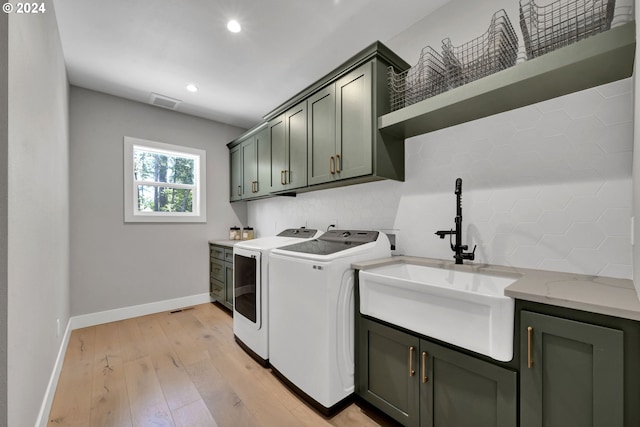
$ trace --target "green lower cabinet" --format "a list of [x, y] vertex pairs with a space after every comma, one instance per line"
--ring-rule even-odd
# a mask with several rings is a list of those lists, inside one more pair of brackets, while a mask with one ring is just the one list
[[356, 391], [358, 395], [404, 425], [420, 427], [511, 427], [517, 425], [517, 372], [501, 367], [364, 318], [359, 318]]
[[231, 310], [233, 309], [233, 251], [232, 247], [213, 244], [210, 243], [210, 297], [214, 299], [224, 306]]
[[522, 310], [520, 332], [521, 366], [520, 370], [521, 380], [520, 427], [624, 427], [624, 331]]
[[356, 393], [367, 401], [399, 422], [406, 426], [420, 426], [419, 414], [420, 402], [419, 396], [420, 386], [416, 372], [417, 354], [420, 343], [419, 338], [396, 330], [364, 318], [359, 318], [359, 326], [357, 348], [358, 352], [356, 364]]
[[233, 305], [233, 264], [229, 262], [225, 262], [225, 279], [226, 277], [225, 286], [225, 301], [228, 308], [232, 309]]

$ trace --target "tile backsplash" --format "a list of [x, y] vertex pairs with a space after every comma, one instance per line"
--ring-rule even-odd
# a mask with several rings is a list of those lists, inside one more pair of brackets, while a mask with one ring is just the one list
[[632, 204], [631, 175], [632, 170], [633, 120], [632, 79], [613, 83], [416, 137], [406, 140], [406, 182], [383, 181], [301, 194], [294, 198], [282, 197], [248, 202], [248, 224], [256, 227], [260, 236], [275, 234], [285, 227], [305, 226], [324, 229], [336, 220], [338, 228], [382, 229], [397, 234], [397, 253], [445, 259], [453, 258], [448, 241], [434, 235], [436, 230], [453, 228], [455, 212], [454, 182], [457, 177], [463, 178], [463, 244], [477, 245], [475, 262], [624, 278], [632, 277], [630, 231]]

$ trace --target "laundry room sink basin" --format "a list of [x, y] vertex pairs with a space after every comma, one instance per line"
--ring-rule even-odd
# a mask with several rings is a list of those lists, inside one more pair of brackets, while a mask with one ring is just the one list
[[513, 354], [514, 316], [514, 298], [504, 296], [504, 289], [519, 278], [515, 275], [478, 273], [406, 263], [400, 263], [359, 271], [360, 313], [401, 327], [490, 357], [500, 361], [511, 361]]

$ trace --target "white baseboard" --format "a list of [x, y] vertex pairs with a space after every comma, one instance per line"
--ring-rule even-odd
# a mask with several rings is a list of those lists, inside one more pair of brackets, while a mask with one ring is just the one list
[[58, 353], [35, 426], [38, 427], [47, 427], [49, 414], [50, 413], [57, 385], [62, 368], [66, 351], [72, 330], [120, 320], [166, 311], [177, 309], [189, 306], [211, 302], [210, 294], [201, 294], [127, 307], [71, 317], [68, 322]]
[[127, 307], [99, 312], [71, 317], [72, 330], [125, 319], [166, 311], [182, 308], [188, 306], [206, 303], [211, 301], [210, 295], [207, 293], [190, 296]]
[[58, 353], [49, 382], [46, 389], [43, 401], [35, 425], [37, 427], [47, 427], [48, 423], [48, 419], [51, 409], [59, 377], [62, 369], [63, 363], [70, 337], [71, 331], [71, 318], [67, 324], [65, 331]]

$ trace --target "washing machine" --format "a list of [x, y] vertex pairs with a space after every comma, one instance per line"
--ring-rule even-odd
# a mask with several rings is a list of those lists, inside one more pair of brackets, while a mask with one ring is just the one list
[[271, 251], [269, 277], [269, 319], [270, 325], [269, 348], [270, 365], [274, 374], [318, 410], [329, 417], [348, 402], [354, 390], [354, 272], [351, 268], [351, 263], [387, 257], [391, 255], [390, 241], [384, 233], [376, 231], [348, 230], [332, 230], [315, 239], [278, 248]]
[[268, 319], [269, 305], [268, 298], [269, 276], [269, 254], [272, 249], [282, 246], [311, 239], [320, 236], [323, 232], [313, 229], [296, 228], [285, 230], [274, 236], [260, 238], [239, 242], [233, 246], [233, 328], [235, 341], [249, 354], [263, 366], [268, 366], [269, 352], [269, 323]]

